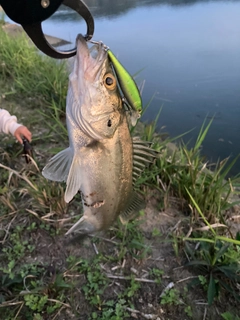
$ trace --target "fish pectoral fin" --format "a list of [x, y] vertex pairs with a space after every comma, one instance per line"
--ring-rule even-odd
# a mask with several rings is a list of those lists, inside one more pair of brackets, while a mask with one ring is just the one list
[[89, 221], [87, 220], [85, 216], [82, 216], [66, 233], [65, 235], [69, 235], [70, 233], [77, 232], [78, 234], [82, 234], [82, 235], [86, 234], [90, 234], [95, 232], [96, 231], [97, 231], [96, 227]]
[[80, 189], [81, 185], [81, 159], [78, 154], [73, 157], [73, 158], [71, 166], [69, 170], [69, 172], [66, 183], [66, 188], [64, 198], [65, 202], [70, 202]]
[[121, 213], [119, 217], [122, 224], [126, 224], [128, 221], [133, 219], [137, 216], [139, 211], [144, 208], [145, 208], [145, 204], [144, 200], [140, 197], [140, 195], [135, 192], [133, 192], [133, 194], [127, 207], [124, 212]]
[[44, 168], [43, 167], [42, 173], [44, 177], [50, 180], [55, 181], [61, 182], [62, 181], [66, 181], [68, 176], [70, 166], [72, 162], [72, 158], [73, 158], [70, 148], [67, 148], [58, 153], [53, 157], [52, 157]]

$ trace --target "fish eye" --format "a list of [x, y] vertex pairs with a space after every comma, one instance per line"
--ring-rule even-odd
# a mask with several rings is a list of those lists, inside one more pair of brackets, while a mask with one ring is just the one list
[[112, 123], [111, 119], [109, 119], [107, 125], [109, 127], [113, 126], [112, 125]]
[[107, 89], [114, 90], [116, 87], [117, 83], [115, 77], [110, 73], [109, 73], [105, 75], [103, 80], [104, 82], [104, 84]]

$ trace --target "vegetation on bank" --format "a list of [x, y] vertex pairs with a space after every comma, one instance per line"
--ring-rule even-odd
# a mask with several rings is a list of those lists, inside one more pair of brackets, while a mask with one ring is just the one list
[[[226, 178], [235, 161], [223, 160], [213, 166], [203, 159], [200, 149], [212, 122], [204, 123], [194, 147], [189, 149], [182, 143], [179, 148], [169, 149], [170, 139], [161, 140], [161, 136], [156, 133], [156, 123], [145, 125], [136, 129], [144, 140], [153, 141], [153, 146], [161, 155], [136, 182], [136, 187], [145, 197], [154, 214], [151, 228], [147, 230], [142, 226], [150, 221], [147, 210], [140, 212], [140, 217], [124, 226], [119, 221], [108, 231], [96, 237], [65, 239], [64, 234], [70, 224], [77, 220], [81, 211], [81, 203], [79, 195], [68, 206], [63, 199], [65, 184], [52, 183], [41, 176], [41, 170], [50, 156], [66, 146], [68, 142], [65, 126], [65, 101], [68, 83], [66, 62], [53, 60], [38, 53], [25, 37], [10, 38], [0, 29], [0, 104], [17, 114], [19, 119], [31, 128], [33, 135], [34, 159], [30, 165], [26, 165], [21, 154], [21, 147], [10, 137], [5, 137], [1, 140], [0, 155], [0, 313], [5, 320], [20, 319], [28, 320], [59, 319], [100, 319], [104, 320], [137, 319], [239, 319], [240, 281], [240, 235], [231, 223], [239, 219], [238, 197], [239, 181], [237, 177]], [[172, 226], [168, 220], [167, 231], [161, 228], [164, 212], [170, 208], [175, 210], [177, 219]], [[160, 260], [154, 254], [157, 250], [160, 254]], [[180, 278], [184, 269], [187, 276]]]

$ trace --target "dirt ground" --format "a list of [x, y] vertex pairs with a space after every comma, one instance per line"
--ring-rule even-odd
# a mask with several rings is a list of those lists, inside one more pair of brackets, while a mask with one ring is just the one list
[[[25, 263], [37, 262], [55, 272], [68, 274], [67, 259], [72, 256], [90, 261], [99, 254], [107, 257], [111, 256], [114, 261], [108, 259], [101, 266], [102, 273], [109, 277], [110, 282], [103, 295], [105, 300], [113, 299], [117, 300], [123, 291], [130, 286], [128, 276], [132, 275], [139, 281], [140, 287], [131, 300], [135, 308], [129, 308], [130, 316], [123, 319], [143, 319], [176, 320], [182, 319], [208, 320], [222, 319], [221, 314], [229, 310], [234, 314], [240, 316], [240, 312], [236, 301], [226, 293], [222, 293], [212, 306], [208, 306], [206, 291], [200, 286], [191, 286], [192, 281], [202, 273], [194, 269], [190, 269], [185, 266], [188, 261], [181, 247], [178, 248], [179, 254], [174, 250], [173, 235], [180, 235], [183, 231], [188, 229], [188, 218], [175, 208], [170, 208], [164, 211], [157, 209], [158, 196], [155, 192], [148, 198], [144, 216], [139, 218], [140, 223], [138, 232], [142, 232], [145, 246], [150, 250], [140, 258], [141, 252], [134, 249], [136, 257], [126, 254], [123, 259], [118, 260], [119, 252], [118, 240], [116, 236], [116, 226], [109, 231], [97, 234], [95, 238], [89, 237], [83, 238], [79, 237], [65, 238], [64, 233], [67, 229], [64, 225], [59, 235], [51, 236], [47, 230], [37, 229], [27, 236], [35, 247], [34, 251], [25, 259]], [[85, 299], [81, 289], [86, 281], [85, 275], [79, 274], [73, 295], [73, 304], [56, 318], [62, 320], [72, 319], [76, 320], [87, 319], [92, 311]], [[173, 304], [161, 305], [161, 296], [168, 287], [176, 289], [178, 294]], [[160, 283], [156, 283], [149, 273], [153, 269], [161, 270], [163, 274]], [[26, 223], [26, 216], [22, 222], [19, 218], [18, 224]], [[153, 235], [153, 230], [158, 230], [160, 235]], [[191, 311], [191, 317], [186, 311], [187, 306]], [[68, 214], [60, 219], [69, 219]], [[46, 320], [51, 319], [46, 316]]]

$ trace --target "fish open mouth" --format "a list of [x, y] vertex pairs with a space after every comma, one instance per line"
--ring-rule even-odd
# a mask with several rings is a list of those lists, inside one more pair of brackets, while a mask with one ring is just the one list
[[77, 57], [76, 57], [78, 64], [77, 68], [79, 73], [82, 72], [85, 76], [85, 78], [90, 80], [93, 81], [98, 77], [103, 65], [107, 58], [107, 52], [105, 46], [100, 42], [93, 45], [89, 48], [88, 44], [85, 38], [80, 34], [77, 37], [76, 41], [77, 51]]

